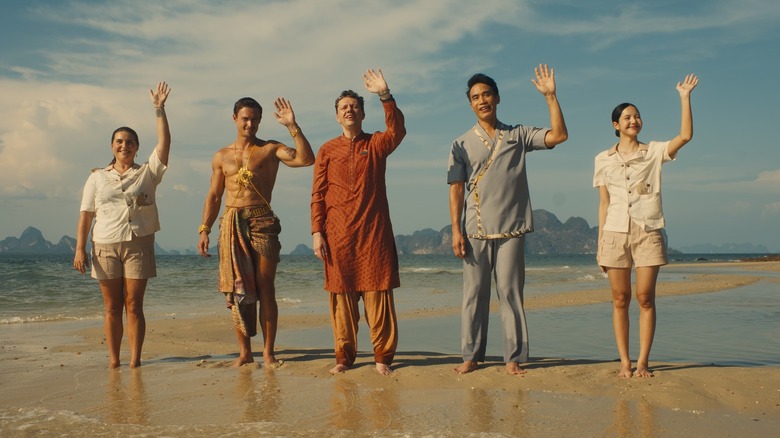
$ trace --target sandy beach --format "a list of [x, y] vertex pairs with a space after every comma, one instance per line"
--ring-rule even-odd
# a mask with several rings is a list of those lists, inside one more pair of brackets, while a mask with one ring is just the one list
[[[416, 338], [424, 339], [426, 332], [402, 337], [392, 377], [376, 374], [365, 342], [354, 369], [333, 377], [328, 371], [334, 363], [328, 318], [325, 314], [281, 315], [277, 356], [286, 363], [276, 370], [254, 364], [235, 369], [228, 366], [236, 354], [236, 345], [227, 314], [215, 311], [212, 315], [190, 318], [172, 318], [149, 320], [141, 369], [128, 369], [125, 345], [120, 370], [108, 370], [101, 322], [59, 322], [0, 326], [0, 436], [245, 436], [249, 433], [264, 436], [773, 436], [780, 428], [780, 366], [741, 367], [694, 363], [651, 362], [655, 378], [617, 379], [617, 364], [612, 356], [601, 361], [533, 356], [523, 377], [507, 376], [499, 356], [492, 357], [475, 372], [462, 376], [452, 371], [461, 361], [459, 355], [416, 349]], [[760, 280], [750, 272], [780, 272], [780, 261], [731, 264], [711, 264], [705, 273], [658, 285], [660, 297], [731, 290]], [[609, 292], [602, 289], [564, 292], [528, 299], [527, 310], [584, 305], [609, 301]], [[401, 328], [405, 321], [438, 321], [459, 331], [459, 308], [405, 311], [399, 315]], [[313, 329], [322, 335], [309, 345], [300, 339], [288, 346], [284, 342], [286, 329]], [[777, 275], [762, 278], [780, 286]]]

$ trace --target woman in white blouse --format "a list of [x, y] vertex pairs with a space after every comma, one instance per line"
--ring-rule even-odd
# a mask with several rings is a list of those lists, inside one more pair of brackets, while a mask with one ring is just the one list
[[[666, 247], [662, 231], [665, 224], [661, 205], [661, 165], [675, 159], [678, 150], [692, 139], [693, 129], [690, 93], [697, 86], [698, 78], [692, 73], [676, 86], [681, 102], [681, 132], [670, 141], [642, 143], [637, 138], [643, 125], [638, 109], [633, 104], [625, 103], [617, 106], [612, 112], [612, 123], [619, 141], [609, 149], [598, 154], [595, 160], [594, 187], [598, 187], [600, 196], [599, 211], [598, 263], [609, 279], [612, 293], [614, 330], [621, 363], [619, 377], [652, 377], [648, 362], [656, 325], [655, 299], [657, 278], [660, 266], [667, 264]], [[639, 306], [639, 331], [640, 347], [635, 371], [629, 354], [629, 328], [628, 311], [631, 299], [631, 269], [634, 265], [636, 272], [636, 295]]]
[[171, 139], [169, 127], [164, 105], [171, 90], [165, 82], [160, 82], [154, 90], [150, 90], [150, 96], [155, 112], [158, 140], [146, 163], [139, 164], [135, 161], [139, 148], [138, 134], [129, 127], [120, 127], [112, 134], [111, 147], [114, 157], [107, 167], [93, 169], [84, 187], [78, 223], [74, 268], [84, 274], [89, 267], [86, 249], [88, 236], [92, 230], [91, 276], [99, 281], [105, 308], [104, 329], [109, 352], [109, 368], [117, 368], [120, 364], [119, 351], [123, 335], [123, 313], [127, 313], [127, 328], [130, 351], [130, 368], [141, 366], [141, 353], [146, 327], [143, 309], [143, 300], [148, 278], [157, 276], [154, 252], [154, 233], [160, 229], [156, 200], [156, 188], [167, 168]]

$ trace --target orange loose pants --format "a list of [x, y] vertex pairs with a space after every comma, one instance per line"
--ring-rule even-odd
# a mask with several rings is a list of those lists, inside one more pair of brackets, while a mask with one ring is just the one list
[[398, 338], [397, 322], [392, 289], [385, 291], [377, 291], [330, 293], [330, 312], [333, 331], [336, 360], [338, 364], [351, 366], [356, 360], [358, 324], [360, 319], [359, 302], [362, 297], [364, 303], [365, 317], [369, 327], [370, 338], [374, 348], [374, 358], [376, 363], [391, 365], [397, 348]]

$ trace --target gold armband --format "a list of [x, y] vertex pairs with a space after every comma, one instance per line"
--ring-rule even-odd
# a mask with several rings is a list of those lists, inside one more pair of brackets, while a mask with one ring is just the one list
[[209, 225], [201, 224], [199, 228], [198, 229], [198, 234], [200, 234], [204, 232], [205, 231], [208, 235], [211, 231], [211, 227], [207, 226]]

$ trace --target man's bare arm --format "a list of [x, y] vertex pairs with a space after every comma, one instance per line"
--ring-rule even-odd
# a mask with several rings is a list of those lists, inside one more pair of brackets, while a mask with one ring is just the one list
[[225, 178], [222, 166], [222, 151], [216, 153], [212, 160], [212, 173], [209, 190], [204, 203], [201, 226], [199, 230], [198, 252], [205, 257], [209, 257], [208, 250], [210, 242], [209, 235], [211, 228], [215, 222], [221, 206], [222, 198], [225, 188]]
[[295, 149], [282, 145], [276, 150], [276, 157], [285, 164], [290, 167], [301, 167], [313, 165], [315, 158], [311, 146], [308, 140], [301, 130], [295, 119], [295, 115], [290, 102], [283, 98], [277, 98], [274, 103], [276, 111], [274, 115], [279, 123], [287, 127], [295, 144]]

